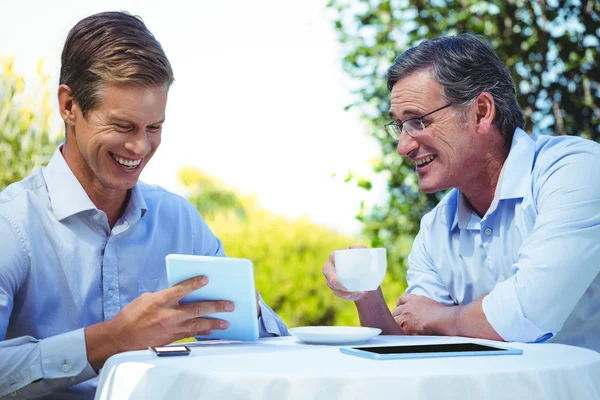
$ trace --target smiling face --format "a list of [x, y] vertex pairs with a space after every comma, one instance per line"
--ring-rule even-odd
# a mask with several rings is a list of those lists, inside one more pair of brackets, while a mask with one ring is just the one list
[[[481, 143], [477, 140], [473, 124], [469, 123], [469, 115], [467, 109], [467, 122], [463, 123], [456, 112], [456, 107], [449, 107], [422, 118], [426, 130], [418, 136], [412, 138], [403, 129], [397, 149], [399, 154], [409, 158], [415, 166], [418, 175], [420, 191], [431, 193], [451, 188], [461, 188], [468, 184], [478, 166], [477, 150]], [[421, 116], [446, 105], [447, 101], [442, 95], [442, 88], [428, 71], [421, 71], [403, 78], [394, 85], [391, 92], [390, 116], [397, 122]]]
[[[146, 87], [130, 84], [105, 84], [101, 92], [101, 101], [88, 111], [84, 117], [77, 103], [69, 97], [68, 88], [63, 85], [59, 91], [59, 100], [63, 117], [67, 125], [67, 142], [63, 148], [63, 154], [69, 166], [95, 204], [98, 196], [110, 196], [124, 200], [126, 194], [136, 183], [142, 170], [154, 154], [160, 144], [162, 126], [165, 116], [168, 89], [162, 86]], [[67, 104], [63, 113], [62, 101]]]

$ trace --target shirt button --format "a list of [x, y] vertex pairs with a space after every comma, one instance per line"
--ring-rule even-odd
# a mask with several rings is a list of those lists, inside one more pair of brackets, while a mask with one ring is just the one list
[[113, 296], [113, 291], [111, 290], [109, 290], [108, 293], [109, 298], [112, 298]]
[[63, 364], [62, 369], [63, 372], [68, 372], [70, 369], [70, 365], [66, 364]]
[[485, 234], [489, 236], [492, 234], [493, 230], [490, 228], [486, 228], [485, 230]]

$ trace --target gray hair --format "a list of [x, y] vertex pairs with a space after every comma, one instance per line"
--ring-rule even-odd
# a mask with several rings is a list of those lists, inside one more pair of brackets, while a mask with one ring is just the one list
[[491, 46], [482, 37], [469, 34], [461, 34], [456, 36], [442, 37], [424, 41], [417, 46], [407, 50], [395, 59], [394, 63], [388, 70], [387, 84], [389, 91], [400, 79], [419, 71], [430, 70], [442, 87], [442, 94], [446, 100], [461, 108], [467, 107], [473, 103], [476, 96], [482, 92], [487, 92], [491, 94], [495, 102], [496, 114], [494, 118], [494, 124], [505, 139], [505, 144], [510, 147], [515, 129], [524, 127], [524, 120], [522, 111], [517, 103], [515, 86], [510, 71], [500, 59]]

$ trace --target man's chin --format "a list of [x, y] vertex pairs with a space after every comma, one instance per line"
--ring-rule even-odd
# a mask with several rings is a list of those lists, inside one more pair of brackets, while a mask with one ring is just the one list
[[116, 191], [127, 191], [133, 188], [138, 181], [140, 179], [136, 178], [135, 180], [127, 180], [126, 182], [120, 181], [121, 182], [112, 181], [106, 182], [105, 181], [104, 186], [108, 189]]
[[419, 189], [422, 193], [427, 194], [431, 194], [439, 192], [444, 190], [447, 188], [440, 186], [442, 185], [431, 185], [423, 182], [419, 182]]

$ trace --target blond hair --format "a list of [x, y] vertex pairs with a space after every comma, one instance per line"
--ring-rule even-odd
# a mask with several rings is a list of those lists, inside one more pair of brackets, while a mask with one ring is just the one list
[[144, 86], [164, 86], [168, 88], [174, 80], [172, 68], [160, 44], [147, 28], [141, 18], [125, 12], [104, 12], [92, 15], [80, 21], [70, 30], [64, 46], [61, 58], [60, 84], [64, 84], [70, 87], [72, 95], [84, 114], [100, 102], [102, 85], [109, 83], [126, 83]]

